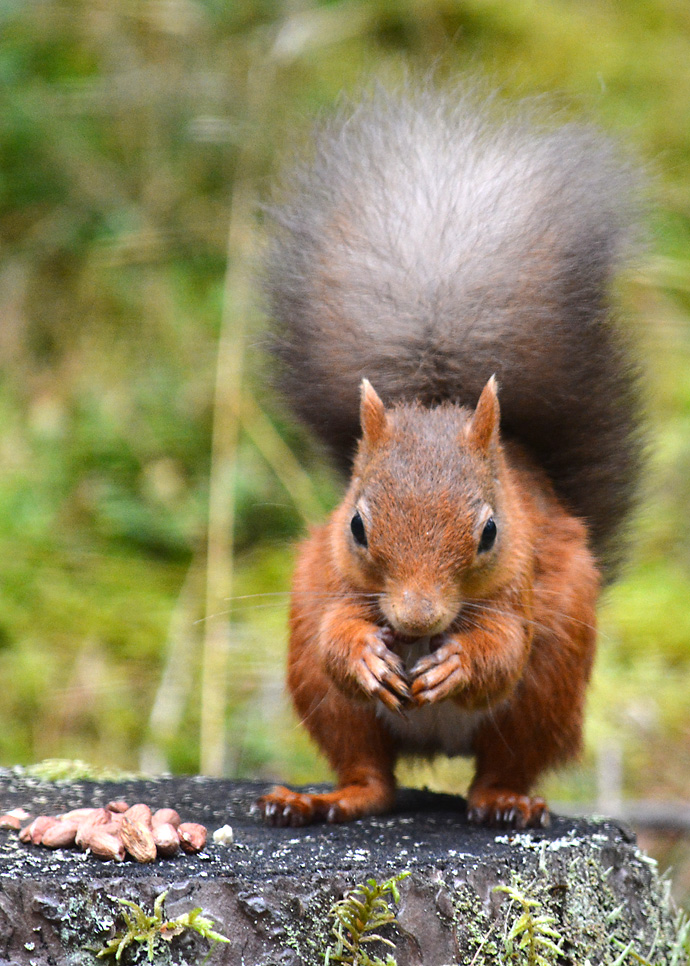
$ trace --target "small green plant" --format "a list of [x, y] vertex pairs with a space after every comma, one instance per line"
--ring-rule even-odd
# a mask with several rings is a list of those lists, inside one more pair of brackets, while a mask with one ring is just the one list
[[[682, 913], [677, 920], [677, 934], [669, 950], [669, 958], [663, 961], [671, 966], [687, 966], [690, 961], [690, 920]], [[622, 951], [617, 959], [613, 962], [611, 966], [658, 966], [653, 959], [651, 950], [647, 959], [638, 953], [631, 942], [626, 945], [617, 938], [612, 936], [612, 944]]]
[[126, 925], [126, 930], [115, 935], [97, 954], [98, 958], [113, 956], [118, 963], [125, 950], [133, 943], [146, 944], [148, 951], [148, 960], [153, 963], [155, 942], [159, 939], [169, 942], [176, 936], [189, 929], [197, 932], [204, 938], [214, 944], [220, 942], [227, 943], [231, 940], [213, 930], [214, 922], [201, 915], [201, 908], [197, 907], [171, 920], [164, 919], [164, 905], [167, 891], [160, 894], [154, 901], [153, 915], [149, 915], [135, 902], [118, 898]]
[[359, 885], [333, 906], [329, 913], [336, 921], [332, 931], [336, 942], [326, 950], [324, 966], [332, 962], [349, 964], [353, 966], [396, 966], [396, 959], [389, 953], [385, 960], [378, 957], [370, 958], [364, 944], [380, 942], [392, 947], [394, 943], [375, 932], [386, 925], [395, 922], [396, 916], [389, 904], [389, 895], [396, 904], [401, 900], [397, 884], [408, 876], [409, 872], [402, 872], [380, 884], [374, 879], [369, 879], [366, 884]]
[[638, 966], [655, 966], [651, 962], [640, 955], [634, 950], [632, 941], [625, 945], [615, 938], [611, 941], [617, 948], [622, 949], [620, 956], [613, 962], [612, 966], [626, 966], [626, 964], [638, 964]]
[[497, 886], [493, 891], [506, 893], [512, 901], [518, 905], [522, 911], [504, 937], [505, 947], [501, 962], [507, 964], [519, 964], [519, 966], [552, 966], [563, 953], [561, 936], [554, 927], [556, 921], [554, 916], [539, 913], [541, 903], [536, 899], [528, 897], [514, 886]]
[[690, 919], [686, 913], [682, 912], [678, 915], [676, 939], [671, 951], [672, 956], [671, 961], [671, 966], [686, 966], [690, 961]]

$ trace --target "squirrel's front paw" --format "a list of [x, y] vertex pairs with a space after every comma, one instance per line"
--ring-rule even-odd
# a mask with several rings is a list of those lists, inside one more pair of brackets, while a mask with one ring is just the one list
[[433, 649], [429, 655], [419, 660], [412, 669], [412, 677], [411, 692], [414, 703], [419, 706], [443, 700], [460, 691], [466, 687], [470, 677], [467, 661], [461, 646], [457, 641], [450, 639]]
[[358, 655], [353, 668], [355, 678], [361, 690], [370, 697], [380, 700], [389, 710], [400, 711], [411, 704], [412, 700], [403, 663], [399, 657], [389, 649], [378, 635], [372, 633], [366, 640]]

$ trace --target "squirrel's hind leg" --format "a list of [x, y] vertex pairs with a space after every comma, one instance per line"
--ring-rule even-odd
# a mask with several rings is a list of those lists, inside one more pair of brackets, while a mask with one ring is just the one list
[[596, 605], [599, 576], [589, 554], [579, 521], [571, 520], [561, 525], [559, 539], [541, 550], [539, 565], [540, 580], [535, 585], [533, 621], [537, 628], [526, 667], [513, 695], [487, 715], [473, 740], [476, 763], [476, 774], [468, 795], [468, 818], [475, 823], [506, 827], [538, 827], [548, 823], [548, 809], [543, 799], [530, 796], [531, 789], [542, 772], [576, 757], [581, 747], [584, 698], [594, 655], [596, 634]]
[[256, 803], [266, 822], [275, 826], [300, 826], [323, 821], [333, 823], [349, 821], [366, 815], [381, 813], [391, 809], [395, 795], [395, 781], [394, 770], [397, 754], [394, 742], [377, 716], [371, 702], [356, 701], [343, 694], [329, 682], [319, 667], [312, 661], [309, 665], [309, 674], [289, 674], [289, 682], [297, 710], [305, 726], [329, 761], [337, 776], [337, 786], [333, 791], [322, 793], [296, 792], [283, 787], [276, 788]]
[[[330, 759], [337, 772], [338, 784], [334, 791], [322, 793], [296, 792], [280, 786], [258, 800], [257, 805], [261, 814], [268, 823], [275, 826], [301, 826], [322, 821], [333, 823], [349, 821], [367, 815], [385, 812], [392, 807], [395, 795], [394, 757], [375, 717], [368, 709], [363, 708], [349, 723], [350, 729], [342, 730], [342, 718], [327, 732], [319, 736], [319, 743]], [[338, 762], [336, 747], [342, 757]]]

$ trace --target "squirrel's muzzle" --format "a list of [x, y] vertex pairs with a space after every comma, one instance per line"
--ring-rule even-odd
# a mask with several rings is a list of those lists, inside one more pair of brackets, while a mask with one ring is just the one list
[[382, 598], [381, 607], [389, 623], [401, 635], [414, 639], [442, 633], [454, 619], [456, 608], [448, 605], [441, 595], [407, 588], [395, 593], [389, 593]]

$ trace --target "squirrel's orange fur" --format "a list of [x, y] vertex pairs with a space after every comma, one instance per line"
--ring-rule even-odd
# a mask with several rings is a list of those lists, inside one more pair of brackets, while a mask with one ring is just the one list
[[[474, 416], [449, 406], [443, 417], [457, 432], [423, 440], [429, 414], [418, 408], [399, 407], [387, 413], [369, 386], [363, 394], [363, 438], [349, 492], [328, 523], [314, 531], [303, 547], [296, 569], [291, 613], [288, 682], [298, 713], [337, 773], [338, 790], [313, 796], [279, 789], [262, 799], [262, 809], [272, 821], [298, 825], [318, 819], [341, 821], [389, 808], [394, 797], [394, 766], [399, 753], [445, 750], [432, 725], [415, 727], [415, 718], [429, 706], [453, 708], [453, 722], [468, 719], [458, 747], [447, 750], [475, 754], [477, 767], [468, 802], [471, 816], [480, 821], [521, 825], [538, 824], [546, 818], [544, 801], [528, 797], [535, 779], [547, 767], [572, 757], [579, 749], [585, 689], [592, 664], [599, 574], [588, 548], [585, 526], [561, 507], [547, 479], [514, 448], [507, 454], [498, 437], [498, 405], [493, 382], [484, 391]], [[459, 487], [448, 474], [446, 485], [429, 494], [428, 458], [457, 463]], [[366, 504], [367, 548], [358, 547], [351, 532], [350, 518]], [[406, 671], [404, 661], [410, 639], [431, 638], [427, 653]], [[497, 521], [495, 545], [480, 554], [477, 550], [487, 514]], [[414, 422], [422, 423], [421, 441], [415, 438]]]
[[[326, 794], [305, 794], [278, 787], [258, 803], [265, 818], [276, 826], [346, 820], [389, 809], [395, 794], [394, 767], [399, 755], [472, 754], [477, 768], [468, 796], [468, 816], [475, 822], [522, 827], [547, 822], [547, 805], [531, 791], [541, 772], [576, 755], [581, 743], [583, 705], [595, 647], [595, 610], [605, 564], [619, 556], [620, 523], [628, 509], [637, 460], [634, 378], [607, 313], [606, 286], [626, 237], [625, 205], [616, 199], [629, 181], [604, 140], [575, 128], [545, 134], [528, 118], [496, 125], [468, 97], [453, 104], [428, 89], [415, 99], [378, 95], [324, 134], [313, 166], [300, 172], [301, 194], [276, 215], [278, 234], [268, 265], [268, 286], [279, 328], [277, 352], [286, 366], [285, 387], [292, 404], [347, 464], [359, 425], [350, 483], [342, 505], [303, 543], [297, 564], [291, 605], [288, 685], [299, 716], [337, 774], [337, 788]], [[353, 402], [361, 383], [358, 412]]]

